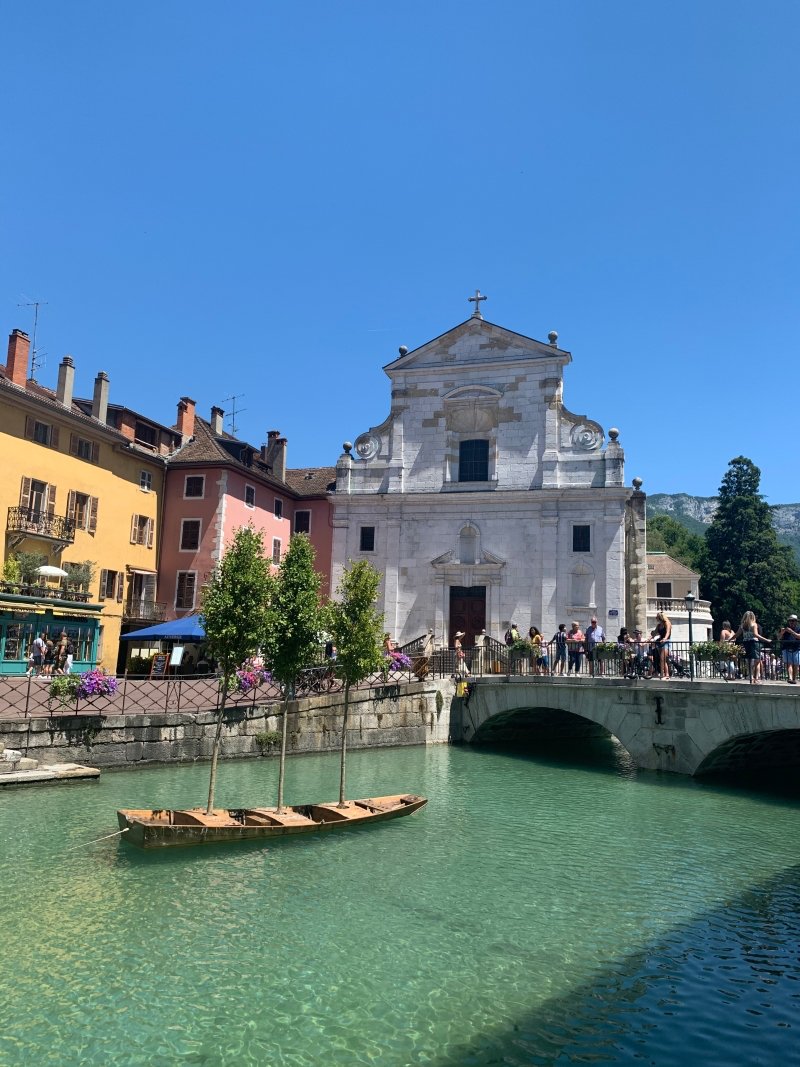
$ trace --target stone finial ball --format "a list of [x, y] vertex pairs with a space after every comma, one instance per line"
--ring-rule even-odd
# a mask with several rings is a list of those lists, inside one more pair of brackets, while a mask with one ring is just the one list
[[342, 446], [345, 453], [349, 455], [353, 447], [351, 442], [345, 441]]
[[401, 357], [406, 355], [408, 352], [408, 347], [404, 345], [400, 345], [402, 346], [399, 346], [399, 353]]
[[548, 334], [548, 338], [551, 344], [555, 345], [558, 339], [558, 334], [556, 330], [551, 330]]
[[642, 478], [636, 476], [632, 481], [633, 488], [637, 490], [637, 491], [641, 489], [643, 482]]
[[616, 442], [618, 438], [619, 434], [619, 430], [615, 427], [609, 429], [608, 433], [611, 441]]

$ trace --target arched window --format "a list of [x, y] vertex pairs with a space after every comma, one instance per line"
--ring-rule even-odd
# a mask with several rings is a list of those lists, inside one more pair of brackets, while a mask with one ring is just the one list
[[461, 564], [472, 565], [478, 563], [478, 537], [477, 530], [472, 526], [468, 524], [463, 527], [460, 533], [459, 542], [459, 561]]

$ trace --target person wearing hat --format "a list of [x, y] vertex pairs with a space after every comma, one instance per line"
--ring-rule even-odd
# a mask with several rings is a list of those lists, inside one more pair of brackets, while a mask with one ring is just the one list
[[797, 614], [790, 614], [786, 624], [779, 632], [778, 636], [781, 642], [781, 658], [786, 668], [788, 684], [796, 684], [798, 680], [798, 672], [800, 668], [800, 625]]
[[465, 635], [463, 631], [457, 631], [454, 636], [455, 664], [455, 674], [462, 677], [467, 674], [466, 662], [461, 640]]

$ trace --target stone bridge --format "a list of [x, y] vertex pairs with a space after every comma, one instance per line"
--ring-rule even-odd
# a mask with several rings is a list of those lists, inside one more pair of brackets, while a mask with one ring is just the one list
[[795, 688], [780, 684], [753, 686], [737, 683], [640, 680], [633, 682], [622, 679], [529, 677], [525, 678], [482, 678], [472, 684], [469, 698], [454, 702], [450, 740], [469, 743], [530, 742], [613, 735], [641, 768], [694, 775], [716, 772], [800, 766], [800, 695]]

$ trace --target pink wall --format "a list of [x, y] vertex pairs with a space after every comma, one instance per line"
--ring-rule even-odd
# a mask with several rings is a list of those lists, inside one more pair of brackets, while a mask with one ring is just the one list
[[331, 595], [330, 582], [333, 537], [332, 518], [332, 507], [326, 499], [305, 500], [298, 500], [293, 502], [293, 511], [310, 511], [310, 539], [315, 550], [315, 568], [322, 574], [321, 595], [326, 597]]

